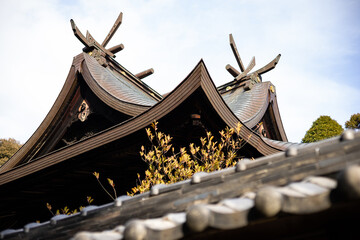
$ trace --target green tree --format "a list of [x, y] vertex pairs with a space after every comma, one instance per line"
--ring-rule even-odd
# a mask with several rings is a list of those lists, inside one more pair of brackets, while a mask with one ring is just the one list
[[302, 138], [302, 142], [307, 143], [314, 142], [325, 139], [333, 137], [341, 134], [344, 130], [341, 125], [330, 117], [328, 116], [321, 116], [315, 121], [314, 121], [311, 127], [306, 133], [303, 139]]
[[12, 138], [8, 138], [10, 139], [0, 139], [0, 166], [4, 164], [22, 145], [16, 140]]
[[360, 113], [356, 113], [358, 114], [353, 114], [350, 118], [350, 120], [345, 122], [345, 128], [350, 129], [360, 129]]

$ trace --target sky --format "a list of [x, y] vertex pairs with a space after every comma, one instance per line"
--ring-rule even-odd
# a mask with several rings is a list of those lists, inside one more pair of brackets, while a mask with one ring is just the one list
[[262, 76], [263, 81], [270, 81], [275, 85], [280, 113], [289, 141], [300, 142], [306, 132], [320, 115], [329, 115], [343, 126], [353, 113], [360, 113], [360, 0], [317, 0], [280, 0], [276, 1], [258, 0], [209, 0], [205, 1], [185, 0], [40, 0], [14, 0], [10, 1], [0, 0], [0, 138], [14, 138], [24, 144], [35, 131], [47, 114], [63, 86], [74, 56], [82, 51], [83, 45], [74, 37], [69, 21], [73, 18], [78, 27], [85, 35], [87, 29], [98, 42], [102, 42], [121, 11], [124, 15], [122, 24], [108, 45], [108, 47], [123, 43], [126, 48], [117, 54], [116, 60], [134, 74], [153, 67], [156, 72], [143, 80], [150, 86], [161, 94], [171, 91], [185, 78], [202, 58], [213, 80], [218, 87], [234, 79], [224, 68], [228, 64], [238, 68], [229, 44], [229, 33], [233, 34], [239, 52], [245, 67], [254, 55], [256, 59], [255, 69], [262, 67], [273, 59], [280, 53], [282, 56], [276, 68]]

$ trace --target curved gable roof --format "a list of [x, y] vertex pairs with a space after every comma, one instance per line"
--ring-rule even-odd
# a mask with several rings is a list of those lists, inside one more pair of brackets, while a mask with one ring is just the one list
[[237, 117], [247, 126], [250, 128], [252, 128], [260, 121], [264, 114], [267, 108], [269, 103], [268, 98], [269, 92], [270, 82], [261, 83], [255, 84], [251, 90], [246, 91], [241, 87], [237, 88], [232, 91], [231, 90], [223, 93], [222, 96], [224, 100]]
[[[276, 96], [275, 89], [271, 82], [261, 82], [254, 84], [250, 90], [245, 90], [244, 87], [245, 84], [239, 85], [235, 80], [218, 88], [221, 93], [221, 95], [226, 103], [243, 124], [252, 129], [260, 122], [267, 113], [270, 108], [272, 112], [270, 115], [273, 116], [273, 122], [278, 130], [282, 140], [287, 141], [286, 134], [282, 122], [279, 110]], [[225, 89], [230, 88], [229, 91]], [[272, 87], [272, 91], [270, 90]]]
[[129, 80], [124, 71], [121, 70], [122, 74], [111, 70], [102, 66], [92, 57], [83, 52], [84, 60], [82, 67], [82, 73], [86, 82], [93, 92], [104, 102], [109, 106], [131, 116], [137, 115], [156, 103], [159, 99], [155, 98], [155, 96], [139, 87]]
[[[129, 135], [150, 125], [156, 119], [160, 119], [175, 109], [198, 89], [201, 89], [206, 95], [213, 108], [224, 122], [229, 126], [235, 128], [239, 120], [227, 105], [217, 90], [209, 74], [203, 61], [201, 60], [190, 74], [186, 78], [183, 82], [178, 85], [174, 90], [163, 99], [152, 107], [139, 115], [101, 132], [90, 137], [36, 159], [17, 168], [12, 169], [7, 172], [0, 173], [0, 185], [10, 182], [19, 178], [33, 173], [67, 160], [104, 145]], [[247, 141], [251, 145], [255, 147], [258, 151], [264, 155], [270, 154], [285, 150], [280, 146], [272, 146], [270, 142], [265, 142], [260, 136], [244, 125], [240, 132], [241, 137]]]
[[[146, 91], [148, 87], [141, 88], [130, 79], [127, 82], [125, 70], [123, 76], [103, 67], [92, 57], [85, 53], [81, 53], [75, 57], [63, 87], [49, 112], [37, 129], [29, 139], [0, 169], [0, 173], [5, 172], [27, 161], [37, 154], [46, 143], [49, 137], [56, 127], [63, 121], [69, 108], [70, 103], [74, 97], [78, 88], [79, 82], [77, 74], [81, 74], [86, 83], [98, 98], [111, 108], [128, 116], [129, 118], [138, 115], [148, 109], [162, 98], [158, 94], [154, 94], [152, 89]], [[142, 82], [139, 79], [140, 85]]]

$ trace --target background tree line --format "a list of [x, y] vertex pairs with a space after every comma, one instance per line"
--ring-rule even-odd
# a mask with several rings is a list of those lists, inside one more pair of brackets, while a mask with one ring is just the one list
[[[315, 142], [318, 141], [336, 136], [341, 134], [344, 130], [342, 126], [335, 120], [334, 120], [329, 116], [320, 116], [319, 118], [314, 121], [311, 127], [306, 133], [303, 139], [302, 138], [302, 142], [307, 143]], [[345, 122], [345, 128], [348, 129], [360, 129], [360, 113], [357, 113], [352, 115], [349, 120]]]
[[2, 166], [12, 155], [16, 153], [16, 152], [22, 145], [20, 142], [12, 138], [8, 138], [10, 139], [0, 139], [0, 166]]

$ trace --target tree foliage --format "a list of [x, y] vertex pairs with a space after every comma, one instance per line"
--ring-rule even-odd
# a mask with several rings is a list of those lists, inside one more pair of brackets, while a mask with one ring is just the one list
[[303, 139], [302, 138], [302, 142], [307, 143], [314, 142], [325, 139], [333, 137], [341, 134], [344, 130], [341, 125], [330, 117], [328, 116], [321, 116], [315, 121], [314, 121], [311, 127], [306, 133]]
[[232, 166], [234, 166], [239, 158], [237, 151], [246, 143], [239, 135], [241, 124], [239, 123], [236, 129], [228, 128], [219, 132], [220, 136], [219, 141], [215, 141], [211, 132], [207, 132], [206, 137], [200, 139], [200, 146], [191, 143], [188, 148], [183, 147], [177, 152], [172, 145], [172, 137], [163, 133], [158, 130], [156, 121], [152, 124], [152, 128], [147, 128], [146, 132], [152, 147], [147, 150], [142, 145], [140, 155], [144, 161], [148, 164], [148, 168], [145, 172], [145, 178], [141, 180], [138, 173], [139, 183], [136, 187], [132, 188], [128, 195], [133, 195], [138, 193], [142, 193], [149, 190], [153, 185], [160, 184], [169, 184], [188, 179], [195, 173], [200, 171], [209, 172]]
[[10, 139], [0, 139], [0, 166], [4, 164], [12, 155], [16, 153], [16, 152], [22, 145], [16, 140], [12, 138], [8, 138]]
[[357, 114], [353, 114], [350, 118], [350, 120], [346, 121], [345, 124], [345, 128], [350, 129], [360, 129], [360, 113], [355, 113]]

